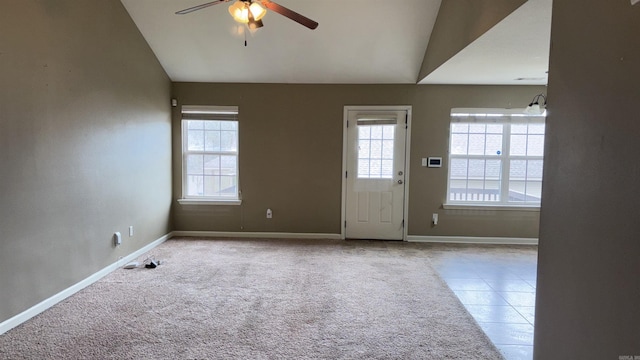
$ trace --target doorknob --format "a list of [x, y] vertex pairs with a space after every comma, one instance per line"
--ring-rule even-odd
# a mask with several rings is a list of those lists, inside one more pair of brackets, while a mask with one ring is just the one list
[[398, 180], [397, 183], [399, 184], [403, 184], [403, 180]]

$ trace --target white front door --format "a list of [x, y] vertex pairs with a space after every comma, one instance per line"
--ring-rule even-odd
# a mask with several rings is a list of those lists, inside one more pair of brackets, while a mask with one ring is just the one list
[[405, 163], [408, 114], [407, 110], [362, 110], [346, 110], [346, 140], [345, 153], [346, 163], [345, 210], [345, 237], [354, 239], [404, 240], [404, 212], [406, 167]]

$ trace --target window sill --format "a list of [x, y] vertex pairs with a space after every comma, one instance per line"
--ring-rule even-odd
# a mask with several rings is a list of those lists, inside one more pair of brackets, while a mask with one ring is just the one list
[[522, 205], [492, 205], [470, 204], [443, 204], [442, 207], [446, 210], [479, 210], [496, 211], [494, 210], [503, 211], [531, 211], [540, 212], [540, 206]]
[[217, 199], [219, 200], [205, 199], [177, 199], [178, 203], [182, 205], [241, 205], [242, 201], [241, 199], [233, 199], [225, 200]]

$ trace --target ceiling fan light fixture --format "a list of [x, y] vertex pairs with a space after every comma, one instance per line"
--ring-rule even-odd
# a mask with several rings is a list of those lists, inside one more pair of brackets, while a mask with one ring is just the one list
[[249, 1], [238, 0], [229, 7], [229, 12], [236, 22], [245, 24], [252, 23], [254, 24], [256, 28], [260, 27], [262, 26], [257, 26], [258, 22], [261, 24], [260, 20], [265, 16], [266, 10], [259, 3], [255, 2], [249, 4]]
[[229, 8], [229, 12], [235, 21], [246, 24], [248, 21], [248, 15], [249, 9], [244, 1], [239, 0], [232, 4]]
[[257, 20], [253, 17], [253, 13], [250, 11], [249, 10], [248, 19], [248, 26], [250, 30], [255, 30], [264, 26], [262, 20]]
[[266, 9], [261, 6], [258, 2], [254, 2], [249, 6], [249, 10], [253, 16], [253, 17], [255, 21], [259, 21], [264, 17], [266, 13]]

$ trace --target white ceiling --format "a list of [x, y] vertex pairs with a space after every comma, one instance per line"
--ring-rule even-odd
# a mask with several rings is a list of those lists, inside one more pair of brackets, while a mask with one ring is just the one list
[[[287, 83], [349, 83], [354, 84], [417, 83], [419, 73], [441, 0], [276, 0], [279, 4], [317, 21], [318, 29], [310, 30], [274, 12], [268, 12], [263, 20], [265, 26], [252, 33], [232, 19], [227, 9], [231, 3], [217, 5], [186, 15], [174, 15], [176, 11], [203, 3], [209, 0], [121, 0], [169, 76], [174, 81], [214, 82]], [[457, 84], [511, 84], [517, 78], [543, 78], [514, 82], [520, 84], [545, 84], [549, 49], [551, 0], [531, 0], [435, 71], [420, 83]], [[244, 47], [245, 35], [248, 43]]]
[[487, 32], [419, 82], [421, 84], [491, 84], [504, 85], [508, 84], [527, 85], [546, 85], [550, 42], [552, 0], [529, 0], [503, 20]]

